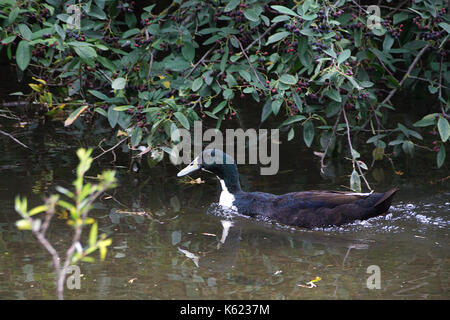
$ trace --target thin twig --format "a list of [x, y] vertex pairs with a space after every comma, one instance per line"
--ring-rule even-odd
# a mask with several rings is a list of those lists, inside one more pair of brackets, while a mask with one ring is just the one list
[[259, 82], [262, 86], [264, 88], [266, 88], [265, 84], [261, 81], [249, 58], [244, 49], [242, 45], [242, 44], [237, 37], [234, 37], [238, 43], [240, 47], [241, 51], [247, 60], [249, 65]]
[[217, 44], [216, 44], [210, 48], [201, 58], [193, 67], [185, 77], [186, 78], [188, 78], [196, 69], [205, 58], [216, 48]]
[[353, 167], [357, 166], [358, 170], [366, 185], [369, 190], [372, 191], [372, 189], [369, 184], [364, 175], [360, 166], [358, 162], [355, 158], [353, 154], [353, 149], [351, 140], [349, 123], [344, 108], [341, 108], [344, 118], [346, 125], [347, 134], [348, 144], [350, 148], [351, 155], [352, 157]]
[[94, 157], [93, 160], [94, 160], [113, 150], [122, 143], [129, 138], [124, 138], [115, 145], [112, 147], [104, 151], [100, 154]]
[[245, 49], [246, 53], [255, 43], [260, 42], [261, 39], [267, 34], [275, 27], [281, 22], [279, 22], [272, 25], [268, 28], [256, 39], [248, 45]]
[[30, 148], [26, 145], [21, 142], [13, 136], [10, 134], [4, 131], [0, 130], [0, 134], [1, 134], [5, 135], [9, 137], [22, 146], [26, 148], [30, 149], [32, 148]]
[[366, 121], [359, 129], [357, 133], [358, 133], [367, 126], [373, 115], [379, 108], [390, 100], [397, 91], [404, 83], [409, 77], [409, 76], [413, 69], [427, 49], [431, 46], [428, 43], [427, 45], [423, 47], [419, 53], [418, 53], [405, 74], [399, 83], [398, 87], [392, 89], [386, 97], [382, 102], [378, 104], [376, 108], [372, 110], [372, 112], [369, 117]]
[[329, 138], [323, 154], [321, 157], [320, 164], [321, 162], [321, 170], [325, 167], [324, 162], [329, 146], [330, 146], [332, 137], [335, 136], [336, 130], [337, 130], [337, 126], [339, 122], [342, 112], [342, 108], [341, 108], [334, 124], [333, 128], [332, 133]]

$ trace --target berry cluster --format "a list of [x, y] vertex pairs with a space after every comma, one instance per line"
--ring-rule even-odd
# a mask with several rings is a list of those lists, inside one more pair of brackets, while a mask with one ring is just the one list
[[119, 3], [119, 5], [117, 6], [117, 10], [118, 9], [124, 13], [133, 13], [134, 11], [134, 9], [135, 1], [131, 1], [130, 3], [124, 2]]
[[70, 30], [66, 30], [66, 33], [69, 38], [73, 38], [78, 41], [83, 42], [86, 40], [86, 36], [83, 34], [78, 34]]

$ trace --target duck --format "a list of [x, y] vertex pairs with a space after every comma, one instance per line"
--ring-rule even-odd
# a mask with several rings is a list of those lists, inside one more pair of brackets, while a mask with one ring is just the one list
[[394, 196], [399, 189], [393, 188], [383, 193], [360, 193], [340, 191], [317, 190], [293, 192], [280, 195], [262, 192], [246, 192], [241, 189], [239, 178], [238, 168], [231, 156], [218, 148], [206, 149], [201, 153], [188, 165], [176, 174], [179, 178], [201, 170], [214, 174], [219, 179], [222, 190], [220, 194], [219, 205], [227, 211], [241, 215], [272, 220], [285, 225], [307, 228], [322, 228], [336, 226], [369, 219], [387, 213], [391, 205]]

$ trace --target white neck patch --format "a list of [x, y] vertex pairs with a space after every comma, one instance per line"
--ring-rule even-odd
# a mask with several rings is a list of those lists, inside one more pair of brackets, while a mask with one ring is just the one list
[[222, 189], [222, 191], [220, 197], [219, 204], [224, 207], [229, 208], [236, 210], [236, 207], [232, 205], [235, 199], [234, 195], [229, 192], [224, 181], [225, 180], [219, 179]]

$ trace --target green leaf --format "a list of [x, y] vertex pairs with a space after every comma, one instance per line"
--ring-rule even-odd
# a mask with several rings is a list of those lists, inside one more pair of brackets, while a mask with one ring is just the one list
[[194, 92], [199, 90], [202, 86], [203, 85], [203, 81], [202, 77], [198, 77], [200, 78], [196, 78], [193, 82], [192, 85], [192, 89]]
[[281, 99], [277, 99], [272, 102], [272, 111], [274, 115], [277, 115], [280, 109], [280, 108], [284, 101]]
[[441, 22], [440, 24], [439, 22], [439, 26], [445, 30], [446, 32], [450, 34], [450, 26], [449, 24], [445, 22]]
[[289, 130], [288, 134], [287, 141], [291, 141], [294, 137], [295, 135], [295, 131], [293, 127]]
[[25, 40], [26, 40], [30, 41], [32, 36], [32, 32], [27, 25], [23, 24], [19, 24], [18, 27], [19, 31]]
[[255, 10], [249, 8], [244, 10], [244, 16], [249, 20], [255, 22], [259, 21], [259, 17]]
[[420, 120], [414, 123], [413, 126], [418, 127], [424, 127], [437, 124], [436, 123], [436, 119], [438, 115], [438, 113], [432, 113], [434, 114], [429, 114], [425, 116]]
[[13, 24], [17, 17], [18, 17], [19, 13], [20, 10], [18, 6], [16, 7], [10, 11], [8, 18], [8, 23], [9, 25]]
[[350, 179], [350, 187], [352, 191], [357, 192], [361, 192], [361, 181], [360, 177], [356, 171], [357, 170], [353, 169]]
[[268, 99], [263, 107], [263, 108], [261, 116], [261, 123], [263, 123], [268, 117], [272, 112], [272, 106], [271, 108], [272, 102], [272, 100], [270, 99]]
[[394, 39], [388, 34], [387, 34], [384, 39], [383, 44], [383, 51], [385, 52], [389, 52], [394, 42]]
[[331, 99], [337, 102], [342, 102], [342, 100], [341, 96], [337, 90], [335, 89], [329, 89], [325, 91], [325, 95], [327, 96]]
[[303, 105], [302, 101], [299, 96], [294, 90], [292, 94], [292, 95], [294, 99], [296, 105], [300, 113], [304, 112], [303, 111]]
[[450, 126], [448, 120], [441, 116], [440, 116], [437, 124], [438, 130], [442, 141], [445, 142], [447, 141], [450, 136]]
[[279, 5], [272, 5], [271, 8], [283, 14], [291, 15], [294, 16], [299, 17], [299, 15], [292, 10], [286, 7]]
[[79, 57], [86, 61], [90, 60], [98, 56], [96, 52], [95, 49], [92, 48], [88, 46], [73, 46], [73, 48]]
[[347, 50], [342, 51], [340, 55], [338, 56], [337, 61], [338, 64], [342, 64], [341, 63], [346, 61], [351, 55], [351, 51], [349, 49], [345, 49]]
[[24, 40], [21, 40], [18, 45], [16, 52], [16, 62], [19, 69], [23, 71], [26, 69], [29, 64], [31, 60], [31, 50], [28, 41]]
[[89, 246], [94, 247], [97, 241], [98, 231], [98, 227], [97, 222], [96, 222], [92, 224], [91, 229], [89, 235]]
[[131, 29], [127, 30], [122, 34], [122, 39], [125, 39], [131, 37], [129, 36], [133, 36], [139, 33], [140, 33], [140, 29], [136, 28]]
[[228, 12], [231, 11], [237, 7], [240, 2], [240, 0], [230, 0], [226, 6], [225, 5], [224, 12]]
[[70, 116], [65, 120], [64, 125], [67, 126], [71, 125], [89, 106], [87, 105], [85, 105], [78, 108], [70, 114]]
[[314, 125], [312, 121], [307, 121], [303, 126], [303, 135], [304, 141], [308, 148], [309, 147], [310, 147], [313, 141], [315, 133], [314, 129]]
[[284, 31], [273, 34], [269, 37], [267, 43], [266, 41], [266, 45], [276, 42], [277, 42], [283, 39], [287, 36], [290, 35], [290, 32]]
[[25, 219], [22, 219], [15, 222], [16, 226], [19, 230], [31, 230], [31, 225], [29, 220]]
[[17, 37], [18, 36], [12, 35], [14, 36], [10, 36], [5, 38], [0, 42], [3, 44], [8, 44], [13, 42]]
[[446, 156], [446, 153], [445, 148], [443, 143], [440, 147], [436, 157], [437, 165], [438, 169], [439, 168], [444, 164]]
[[122, 77], [118, 77], [113, 81], [111, 85], [112, 89], [116, 90], [120, 90], [125, 88], [127, 80], [126, 79]]
[[280, 82], [285, 83], [283, 84], [293, 85], [297, 83], [297, 78], [292, 75], [288, 74], [283, 74], [280, 78]]
[[289, 125], [293, 123], [301, 121], [306, 119], [306, 117], [302, 115], [297, 115], [290, 117], [281, 124], [278, 128]]
[[183, 57], [188, 61], [193, 61], [193, 60], [195, 56], [195, 49], [191, 42], [186, 42], [183, 44], [182, 51], [181, 49]]
[[189, 121], [186, 116], [182, 113], [180, 112], [175, 112], [174, 115], [176, 118], [181, 124], [184, 128], [188, 130], [190, 129], [190, 125]]
[[402, 144], [402, 148], [404, 152], [412, 157], [414, 156], [414, 146], [413, 142], [408, 140], [409, 141], [404, 141]]
[[116, 125], [117, 124], [120, 112], [114, 110], [114, 106], [110, 106], [108, 110], [107, 117], [111, 127], [114, 128]]
[[136, 126], [131, 132], [131, 145], [134, 147], [138, 145], [142, 139], [142, 129], [138, 126]]

